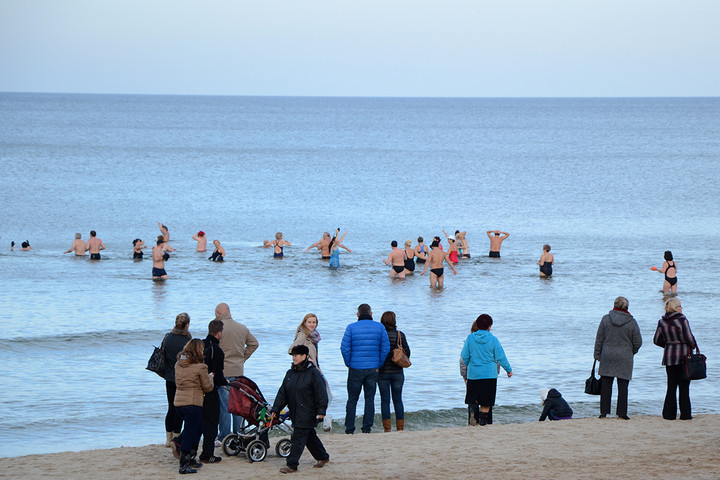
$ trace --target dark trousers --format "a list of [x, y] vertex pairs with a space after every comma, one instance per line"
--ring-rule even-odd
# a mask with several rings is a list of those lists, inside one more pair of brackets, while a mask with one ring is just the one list
[[184, 428], [181, 435], [181, 452], [188, 454], [192, 451], [196, 450], [202, 433], [202, 407], [193, 405], [176, 407], [178, 413], [182, 418], [184, 422]]
[[[601, 376], [601, 387], [600, 410], [600, 415], [606, 415], [610, 413], [612, 392], [612, 387], [615, 377], [611, 377]], [[616, 414], [620, 417], [627, 417], [628, 401], [628, 388], [629, 380], [617, 378], [617, 390], [618, 388]]]
[[379, 373], [378, 380], [378, 385], [381, 401], [381, 416], [384, 421], [391, 418], [390, 405], [391, 397], [394, 407], [396, 420], [404, 420], [404, 406], [402, 400], [402, 391], [404, 380], [404, 375], [402, 371], [398, 373]]
[[325, 460], [329, 459], [329, 455], [321, 441], [317, 435], [315, 428], [295, 428], [291, 437], [291, 446], [289, 455], [286, 461], [287, 466], [293, 469], [298, 469], [299, 460], [306, 446], [315, 460]]
[[679, 388], [680, 419], [691, 419], [691, 405], [689, 393], [690, 380], [683, 378], [684, 365], [674, 365], [672, 366], [666, 366], [667, 378], [667, 390], [662, 413], [664, 419], [672, 420], [676, 419], [677, 413], [677, 406], [676, 393]]
[[357, 404], [361, 390], [364, 392], [364, 411], [362, 431], [369, 434], [374, 421], [374, 400], [378, 377], [378, 369], [357, 369], [349, 368], [348, 374], [347, 385], [348, 399], [346, 404], [345, 433], [353, 433], [355, 430], [355, 417]]
[[203, 439], [201, 458], [208, 458], [214, 456], [214, 441], [218, 434], [218, 430], [220, 409], [220, 402], [217, 389], [205, 395], [202, 411]]
[[176, 391], [176, 383], [166, 381], [166, 391], [168, 406], [168, 408], [165, 419], [165, 426], [166, 432], [173, 432], [177, 433], [181, 432], [182, 426], [182, 419], [178, 414], [174, 405], [174, 399]]

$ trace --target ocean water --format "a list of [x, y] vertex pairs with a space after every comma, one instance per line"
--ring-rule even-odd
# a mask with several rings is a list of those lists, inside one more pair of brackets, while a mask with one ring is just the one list
[[[250, 327], [261, 346], [246, 364], [246, 372], [272, 400], [290, 361], [286, 351], [303, 316], [312, 311], [319, 317], [319, 360], [336, 396], [328, 411], [339, 421], [344, 416], [346, 371], [339, 352], [340, 339], [360, 303], [370, 303], [377, 319], [384, 310], [394, 310], [411, 347], [413, 366], [406, 370], [404, 394], [408, 430], [464, 424], [464, 385], [458, 370], [458, 355], [472, 322], [482, 312], [494, 316], [493, 333], [501, 340], [515, 374], [499, 380], [495, 423], [536, 421], [540, 413], [539, 392], [542, 387], [557, 387], [580, 417], [598, 414], [598, 398], [582, 394], [589, 373], [597, 324], [619, 294], [626, 296], [644, 337], [630, 385], [630, 415], [660, 415], [666, 385], [660, 350], [651, 339], [663, 309], [662, 276], [649, 268], [662, 265], [664, 250], [673, 250], [678, 267], [678, 293], [702, 351], [708, 356], [708, 379], [692, 383], [691, 394], [695, 413], [718, 413], [720, 344], [716, 324], [720, 314], [720, 98], [587, 99], [452, 99], [215, 97], [18, 94], [0, 94], [0, 283], [0, 375], [4, 383], [0, 396], [2, 457], [164, 442], [165, 391], [162, 379], [144, 369], [148, 357], [180, 312], [190, 313], [192, 336], [204, 337], [216, 303], [227, 301], [235, 318]], [[382, 260], [390, 251], [390, 241], [442, 236], [442, 229], [466, 231], [472, 259], [460, 263], [456, 277], [447, 272], [443, 291], [430, 289], [427, 275], [392, 281]], [[151, 246], [159, 220], [168, 225], [175, 252], [165, 266], [171, 278], [161, 283], [150, 280], [151, 260], [132, 261], [132, 240], [138, 236]], [[340, 270], [332, 270], [306, 247], [337, 227], [347, 232]], [[77, 231], [86, 239], [93, 228], [107, 247], [100, 262], [64, 255]], [[215, 264], [196, 251], [191, 235], [201, 229], [227, 249], [226, 263]], [[556, 263], [552, 279], [539, 279], [536, 263], [544, 243], [551, 244]], [[260, 245], [278, 230], [292, 243], [281, 262]], [[487, 258], [489, 228], [510, 232], [499, 260]], [[9, 243], [28, 239], [34, 250], [10, 252]]]

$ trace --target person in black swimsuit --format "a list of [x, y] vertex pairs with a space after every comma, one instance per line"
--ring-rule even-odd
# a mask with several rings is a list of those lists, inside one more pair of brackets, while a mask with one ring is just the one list
[[407, 240], [404, 245], [405, 256], [404, 263], [404, 270], [405, 274], [409, 274], [414, 272], [415, 268], [415, 264], [414, 260], [415, 252], [412, 247], [412, 240]]
[[220, 244], [219, 240], [214, 240], [213, 243], [215, 245], [215, 249], [209, 259], [210, 260], [217, 262], [222, 262], [224, 261], [224, 257], [226, 253], [224, 249]]
[[282, 232], [277, 232], [275, 236], [275, 241], [268, 244], [274, 248], [273, 258], [280, 259], [284, 257], [284, 246], [291, 246], [290, 242], [283, 240], [283, 236]]
[[543, 253], [537, 263], [540, 269], [540, 277], [550, 277], [552, 274], [552, 267], [554, 263], [554, 259], [553, 255], [549, 253], [551, 249], [550, 244], [545, 244], [543, 247]]
[[424, 264], [426, 261], [428, 252], [424, 243], [423, 237], [418, 237], [418, 243], [415, 248], [416, 263], [420, 264]]
[[393, 240], [391, 243], [391, 247], [392, 249], [387, 259], [382, 261], [387, 265], [392, 266], [392, 270], [390, 272], [390, 278], [405, 278], [405, 253], [397, 247], [397, 241]]
[[665, 261], [661, 269], [655, 269], [664, 274], [663, 293], [675, 293], [677, 290], [677, 279], [676, 275], [677, 271], [676, 264], [673, 259], [672, 251], [664, 251], [664, 257]]
[[133, 259], [143, 260], [143, 253], [142, 249], [146, 248], [146, 246], [142, 240], [138, 238], [137, 238], [133, 240]]
[[443, 288], [444, 284], [444, 270], [443, 266], [445, 261], [449, 265], [455, 276], [457, 272], [449, 258], [449, 255], [440, 248], [438, 240], [434, 240], [431, 245], [431, 250], [428, 256], [429, 261], [426, 263], [421, 275], [424, 275], [428, 268], [431, 267], [431, 272], [430, 279], [431, 287]]

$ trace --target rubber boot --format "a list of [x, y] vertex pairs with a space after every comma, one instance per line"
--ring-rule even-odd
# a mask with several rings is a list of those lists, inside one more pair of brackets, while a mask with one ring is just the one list
[[382, 419], [382, 423], [384, 430], [385, 433], [391, 432], [391, 419]]
[[190, 474], [197, 473], [196, 469], [191, 468], [190, 463], [191, 456], [189, 454], [182, 452], [180, 455], [180, 463], [179, 474]]
[[172, 445], [172, 440], [174, 437], [175, 436], [173, 432], [166, 432], [166, 442], [165, 447], [171, 447]]
[[403, 431], [404, 429], [404, 419], [396, 419], [396, 425], [397, 431]]
[[478, 409], [477, 403], [473, 403], [468, 406], [468, 424], [472, 426], [473, 426], [477, 425]]
[[487, 425], [487, 416], [488, 416], [487, 412], [479, 412], [478, 420], [477, 421], [478, 425], [483, 426]]

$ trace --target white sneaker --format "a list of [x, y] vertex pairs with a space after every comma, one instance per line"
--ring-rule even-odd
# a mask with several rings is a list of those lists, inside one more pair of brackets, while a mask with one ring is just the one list
[[216, 439], [214, 443], [215, 448], [216, 447], [220, 447], [222, 446], [222, 442]]
[[327, 432], [332, 430], [332, 416], [330, 415], [326, 415], [323, 420], [323, 431]]

